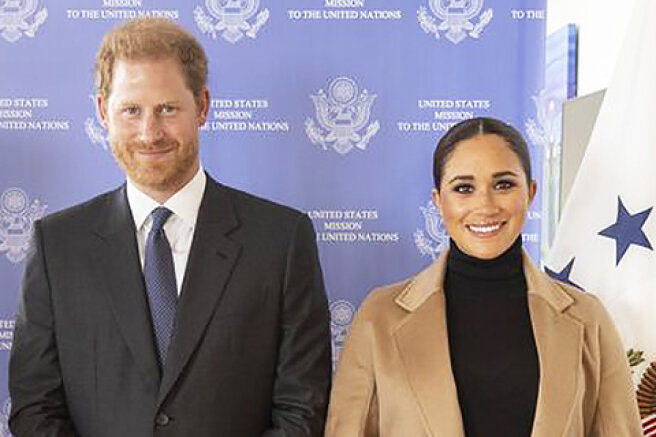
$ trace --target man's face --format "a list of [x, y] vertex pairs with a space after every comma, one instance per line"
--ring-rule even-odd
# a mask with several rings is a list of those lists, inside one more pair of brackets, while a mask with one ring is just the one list
[[125, 170], [130, 179], [141, 189], [152, 197], [167, 198], [185, 185], [195, 174], [199, 167], [198, 148], [198, 128], [203, 124], [208, 109], [209, 95], [206, 88], [198, 105], [185, 82], [181, 67], [175, 58], [167, 58], [159, 60], [119, 60], [115, 63], [110, 95], [106, 99], [99, 95], [97, 99], [98, 111], [109, 133], [109, 140], [116, 160]]

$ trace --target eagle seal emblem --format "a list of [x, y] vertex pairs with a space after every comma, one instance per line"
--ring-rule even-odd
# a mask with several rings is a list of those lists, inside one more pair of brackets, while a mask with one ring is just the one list
[[329, 308], [331, 317], [331, 330], [333, 357], [333, 369], [334, 371], [338, 362], [340, 353], [343, 348], [348, 332], [351, 323], [355, 314], [356, 310], [353, 304], [345, 300], [338, 300], [331, 303]]
[[434, 260], [448, 246], [449, 238], [442, 218], [438, 210], [432, 201], [428, 201], [426, 205], [419, 207], [423, 216], [425, 224], [425, 230], [417, 229], [413, 235], [416, 247], [423, 256], [430, 256]]
[[[24, 35], [33, 38], [41, 24], [45, 21], [48, 15], [47, 9], [43, 8], [37, 12], [38, 6], [38, 0], [0, 0], [0, 35], [7, 41], [11, 43], [15, 42]], [[29, 20], [34, 15], [33, 20]]]
[[[434, 35], [437, 40], [441, 38], [440, 32], [444, 32], [447, 39], [456, 45], [468, 36], [477, 39], [480, 37], [482, 31], [489, 23], [493, 17], [493, 10], [489, 8], [481, 14], [484, 0], [429, 0], [429, 7], [433, 15], [430, 14], [425, 6], [421, 6], [417, 12], [418, 21], [421, 27], [426, 33]], [[478, 15], [478, 21], [474, 24], [470, 20], [475, 19]], [[439, 24], [436, 19], [442, 20]]]
[[36, 200], [30, 205], [28, 195], [22, 189], [13, 187], [6, 190], [0, 197], [0, 252], [5, 252], [9, 261], [16, 264], [22, 261], [26, 256], [33, 227], [34, 221], [42, 217], [47, 206]]
[[651, 429], [656, 425], [656, 362], [651, 362], [642, 375], [637, 392], [637, 397], [640, 414], [643, 421], [643, 431], [647, 431], [645, 421], [649, 422]]
[[[103, 127], [98, 114], [97, 113], [95, 119], [92, 117], [87, 117], [84, 124], [85, 131], [89, 139], [92, 143], [101, 146], [105, 150], [109, 150], [109, 135]], [[95, 96], [90, 93], [89, 98], [93, 101], [95, 101]]]
[[9, 429], [8, 422], [11, 409], [11, 402], [8, 397], [3, 404], [0, 413], [0, 437], [13, 437]]
[[[347, 154], [355, 147], [361, 150], [365, 150], [370, 140], [380, 130], [380, 124], [377, 120], [368, 124], [372, 106], [377, 94], [370, 94], [366, 89], [361, 92], [353, 79], [346, 77], [338, 77], [329, 84], [327, 93], [321, 88], [316, 95], [310, 96], [314, 105], [318, 124], [312, 118], [308, 118], [305, 123], [306, 133], [311, 142], [327, 150], [329, 145], [338, 153], [342, 155]], [[360, 132], [365, 129], [364, 133]]]
[[[214, 20], [206, 14], [204, 9], [198, 6], [194, 9], [194, 17], [197, 25], [201, 32], [210, 34], [215, 40], [219, 31], [224, 39], [233, 44], [239, 41], [245, 34], [252, 39], [256, 38], [259, 31], [268, 20], [270, 14], [268, 9], [263, 9], [258, 12], [260, 5], [260, 0], [205, 0], [206, 9], [217, 21]], [[255, 15], [255, 20], [248, 21]]]

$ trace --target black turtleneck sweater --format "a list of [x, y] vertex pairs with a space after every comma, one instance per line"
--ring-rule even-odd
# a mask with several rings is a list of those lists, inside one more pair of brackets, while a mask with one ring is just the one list
[[527, 301], [526, 284], [522, 263], [521, 238], [503, 254], [493, 260], [482, 260], [463, 253], [452, 240], [448, 257], [445, 281], [448, 333], [453, 374], [456, 382], [459, 401], [467, 437], [530, 437], [536, 407], [539, 377], [539, 364]]

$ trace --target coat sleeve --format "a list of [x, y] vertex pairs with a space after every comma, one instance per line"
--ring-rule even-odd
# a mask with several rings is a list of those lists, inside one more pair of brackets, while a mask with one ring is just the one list
[[276, 374], [273, 390], [272, 428], [264, 433], [264, 437], [321, 436], [324, 428], [331, 377], [330, 320], [322, 273], [319, 262], [315, 236], [312, 224], [307, 216], [301, 215], [296, 223], [288, 248], [283, 289], [282, 319], [280, 323], [281, 336]]
[[600, 319], [598, 331], [599, 357], [599, 383], [598, 400], [593, 422], [591, 437], [612, 437], [616, 436], [637, 437], [643, 436], [635, 391], [629, 369], [628, 362], [624, 348], [610, 316], [599, 302], [600, 312]]
[[51, 302], [51, 290], [45, 258], [40, 222], [36, 222], [24, 275], [20, 302], [15, 324], [14, 336], [9, 365], [9, 388], [12, 404], [9, 422], [10, 429], [15, 437], [77, 437], [76, 432], [68, 411], [59, 362], [55, 333], [55, 324]]
[[378, 436], [378, 408], [377, 395], [373, 363], [371, 325], [367, 319], [367, 315], [373, 299], [368, 298], [362, 305], [352, 324], [345, 346], [341, 354], [337, 372], [331, 395], [325, 437], [371, 437]]

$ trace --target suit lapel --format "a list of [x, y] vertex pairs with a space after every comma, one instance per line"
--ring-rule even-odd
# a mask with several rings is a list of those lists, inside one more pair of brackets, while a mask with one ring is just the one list
[[169, 350], [158, 397], [158, 405], [160, 405], [182, 372], [190, 357], [200, 341], [221, 297], [240, 252], [241, 247], [225, 235], [238, 226], [237, 217], [224, 189], [208, 177], [207, 184], [199, 212], [178, 306], [176, 330]]
[[573, 303], [573, 299], [548, 280], [543, 274], [537, 270], [524, 254], [524, 269], [527, 282], [529, 308], [540, 364], [540, 382], [532, 437], [548, 437], [564, 435], [577, 399], [581, 375], [580, 369], [583, 339], [583, 325], [563, 312]]
[[148, 304], [146, 300], [143, 278], [140, 266], [134, 223], [128, 204], [124, 186], [109, 195], [108, 206], [94, 230], [97, 237], [93, 243], [94, 247], [92, 255], [95, 261], [97, 277], [102, 279], [98, 282], [104, 285], [103, 290], [107, 296], [121, 333], [143, 374], [145, 379], [157, 387], [159, 379], [159, 366], [157, 362]]
[[444, 274], [445, 258], [444, 256], [421, 274], [399, 295], [396, 302], [409, 312], [396, 327], [393, 334], [409, 383], [419, 405], [426, 425], [432, 435], [439, 436], [462, 437], [464, 433], [456, 386], [451, 367], [446, 321], [445, 297], [441, 287]]

